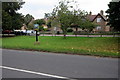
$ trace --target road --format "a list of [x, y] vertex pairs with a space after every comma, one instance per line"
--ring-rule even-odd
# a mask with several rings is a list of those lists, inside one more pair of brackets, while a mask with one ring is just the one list
[[28, 51], [14, 50], [2, 49], [2, 66], [0, 66], [1, 69], [2, 67], [2, 77], [5, 78], [64, 78], [68, 79], [79, 78], [118, 78], [118, 59], [116, 58], [102, 58], [93, 56], [71, 55], [64, 54], [50, 53], [46, 52]]

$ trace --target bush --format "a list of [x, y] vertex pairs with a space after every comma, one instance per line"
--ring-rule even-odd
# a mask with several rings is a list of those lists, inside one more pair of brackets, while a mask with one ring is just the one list
[[73, 29], [68, 29], [67, 32], [73, 32]]
[[43, 26], [39, 26], [39, 31], [40, 31], [44, 30]]

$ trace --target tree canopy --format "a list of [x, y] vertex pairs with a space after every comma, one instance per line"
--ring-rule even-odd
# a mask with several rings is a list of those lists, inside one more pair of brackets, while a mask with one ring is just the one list
[[39, 26], [43, 26], [41, 25], [46, 24], [45, 20], [43, 19], [38, 19], [34, 21], [34, 24], [39, 24]]
[[[86, 11], [82, 10], [79, 9], [78, 6], [77, 2], [73, 0], [74, 1], [65, 0], [61, 0], [58, 5], [59, 6], [56, 6], [53, 10], [51, 14], [47, 13], [45, 14], [45, 18], [50, 19], [51, 21], [51, 25], [55, 27], [61, 26], [60, 27], [62, 30], [65, 38], [67, 33], [68, 28], [72, 28], [71, 27], [76, 29], [77, 32], [78, 30], [78, 28], [84, 29], [88, 29], [86, 30], [91, 31], [95, 26], [95, 24], [89, 21], [88, 21], [86, 17], [88, 13]], [[72, 5], [73, 4], [75, 5]]]
[[90, 32], [97, 26], [99, 26], [95, 23], [91, 22], [90, 21], [86, 19], [83, 23], [81, 28], [84, 30], [85, 29], [88, 31], [86, 32]]
[[86, 14], [87, 12], [79, 10], [81, 9], [76, 10], [74, 9], [72, 13], [72, 20], [71, 18], [72, 22], [71, 27], [75, 28], [77, 32], [78, 30], [78, 28], [82, 28], [83, 26], [84, 21], [85, 22], [86, 18]]
[[25, 2], [19, 2], [21, 1], [17, 2], [2, 2], [2, 29], [4, 30], [8, 30], [19, 29], [23, 24], [24, 20], [23, 15], [17, 12], [22, 6], [24, 3]]
[[[71, 10], [69, 10], [73, 8], [73, 6], [69, 5], [71, 2], [71, 1], [62, 0], [64, 1], [60, 1], [58, 6], [56, 6], [53, 10], [52, 14], [53, 18], [53, 20], [57, 20], [59, 22], [64, 35], [64, 37], [66, 37], [67, 31], [67, 30], [71, 25], [73, 22], [73, 14]], [[73, 2], [74, 2], [74, 1], [73, 0]], [[75, 19], [75, 18], [74, 17], [74, 19]]]
[[105, 12], [108, 13], [108, 21], [110, 22], [107, 24], [114, 28], [115, 31], [120, 31], [120, 1], [118, 2], [110, 2], [108, 5], [109, 9]]
[[30, 25], [29, 23], [33, 20], [31, 19], [35, 19], [34, 18], [32, 15], [28, 14], [24, 17], [24, 22], [27, 27], [29, 28], [30, 27], [31, 29], [32, 26], [32, 22]]
[[[65, 37], [67, 33], [67, 29], [70, 27], [75, 28], [77, 32], [78, 28], [81, 28], [83, 25], [83, 23], [86, 18], [87, 12], [83, 10], [83, 11], [79, 9], [78, 9], [77, 5], [78, 6], [76, 3], [76, 1], [72, 1], [62, 0], [64, 1], [60, 1], [58, 6], [56, 6], [53, 10], [52, 14], [53, 18], [52, 16], [53, 20], [56, 20], [57, 19], [60, 24], [61, 28], [63, 32], [64, 36]], [[71, 5], [71, 3], [73, 4], [75, 5]], [[77, 7], [74, 7], [75, 6]], [[46, 15], [47, 17], [47, 14]]]

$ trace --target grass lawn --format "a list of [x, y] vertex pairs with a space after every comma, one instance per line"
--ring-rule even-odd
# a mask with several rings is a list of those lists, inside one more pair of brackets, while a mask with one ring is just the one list
[[118, 39], [120, 38], [106, 37], [98, 37], [94, 38], [86, 37], [68, 37], [65, 39], [63, 39], [63, 37], [42, 36], [39, 37], [40, 45], [34, 45], [35, 40], [35, 36], [17, 36], [17, 37], [1, 38], [0, 41], [2, 40], [2, 48], [20, 49], [26, 49], [33, 50], [44, 51], [53, 52], [74, 54], [87, 55], [85, 54], [90, 55], [103, 56], [114, 57], [118, 57], [119, 52], [118, 51], [118, 46], [120, 43], [118, 43]]

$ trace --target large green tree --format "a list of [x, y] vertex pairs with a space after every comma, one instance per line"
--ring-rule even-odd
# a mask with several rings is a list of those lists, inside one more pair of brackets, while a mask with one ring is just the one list
[[112, 27], [113, 27], [115, 31], [120, 31], [120, 1], [118, 2], [111, 2], [108, 4], [109, 8], [106, 12], [107, 14], [108, 12], [108, 19], [109, 23], [108, 24]]
[[68, 9], [71, 7], [67, 5], [71, 2], [64, 0], [62, 1], [60, 1], [58, 6], [56, 6], [53, 10], [52, 14], [53, 18], [53, 20], [57, 20], [59, 22], [64, 35], [65, 38], [66, 36], [68, 27], [70, 27], [70, 26], [72, 22], [71, 23], [71, 18], [72, 12]]
[[[82, 10], [78, 9], [78, 6], [76, 1], [63, 0], [61, 1], [60, 1], [58, 6], [57, 6], [53, 9], [52, 16], [53, 20], [54, 20], [58, 19], [58, 23], [59, 22], [64, 35], [64, 37], [66, 37], [67, 31], [68, 28], [71, 27], [75, 28], [77, 32], [78, 28], [80, 28], [83, 22], [83, 19], [85, 19], [86, 13], [85, 11], [80, 11]], [[75, 5], [72, 5], [73, 4]], [[75, 6], [77, 7], [74, 7]]]
[[71, 26], [73, 29], [74, 27], [76, 31], [74, 32], [77, 37], [78, 29], [78, 28], [82, 28], [83, 26], [83, 24], [85, 21], [86, 20], [85, 17], [87, 13], [88, 12], [82, 11], [79, 9], [78, 10], [74, 9], [72, 12], [72, 20], [71, 18], [72, 22]]
[[2, 29], [4, 30], [8, 30], [19, 29], [23, 24], [24, 20], [23, 15], [17, 12], [22, 6], [24, 3], [25, 2], [19, 2], [21, 1], [17, 2], [2, 2]]

